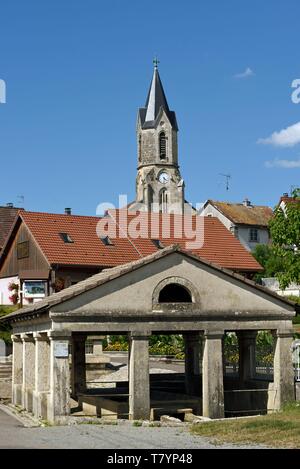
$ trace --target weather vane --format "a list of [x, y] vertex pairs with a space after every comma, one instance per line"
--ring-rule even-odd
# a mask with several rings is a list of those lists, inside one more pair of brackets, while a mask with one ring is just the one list
[[156, 56], [153, 61], [154, 66], [157, 70], [158, 66], [158, 65], [160, 62], [157, 57], [158, 56]]

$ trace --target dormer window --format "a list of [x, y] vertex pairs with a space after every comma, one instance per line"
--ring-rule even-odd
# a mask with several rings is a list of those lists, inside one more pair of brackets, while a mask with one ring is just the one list
[[59, 234], [64, 243], [74, 243], [74, 241], [68, 233], [64, 233], [63, 232], [59, 233]]
[[159, 151], [160, 159], [166, 159], [167, 155], [167, 145], [165, 132], [161, 132], [159, 135]]
[[110, 236], [105, 236], [100, 238], [102, 242], [105, 246], [113, 246], [114, 244], [110, 238], [108, 237]]

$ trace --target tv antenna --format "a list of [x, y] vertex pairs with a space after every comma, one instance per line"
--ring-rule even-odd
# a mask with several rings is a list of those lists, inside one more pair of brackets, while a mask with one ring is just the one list
[[229, 182], [231, 178], [231, 175], [229, 174], [218, 173], [222, 176], [226, 178], [226, 189], [228, 192], [229, 188]]

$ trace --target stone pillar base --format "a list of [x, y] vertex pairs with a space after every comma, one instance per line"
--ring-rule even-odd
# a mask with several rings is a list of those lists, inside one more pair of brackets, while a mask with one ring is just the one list
[[22, 406], [23, 402], [22, 401], [22, 384], [14, 384], [12, 387], [12, 404], [15, 405]]
[[33, 394], [34, 392], [32, 388], [27, 388], [22, 390], [24, 391], [22, 392], [23, 396], [22, 403], [22, 407], [28, 411], [29, 412], [33, 412]]
[[36, 418], [38, 418], [47, 419], [48, 413], [48, 398], [49, 392], [34, 392], [33, 395], [33, 413]]

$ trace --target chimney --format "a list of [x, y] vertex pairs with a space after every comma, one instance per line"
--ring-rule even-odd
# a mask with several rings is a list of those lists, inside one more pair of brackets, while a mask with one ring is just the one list
[[65, 208], [65, 214], [67, 215], [71, 215], [72, 211], [71, 212], [71, 208]]
[[248, 200], [248, 198], [245, 198], [243, 202], [243, 205], [247, 207], [250, 207], [251, 205], [251, 201]]
[[5, 205], [9, 208], [13, 208], [14, 207], [13, 203], [8, 203]]
[[283, 193], [283, 196], [281, 197], [288, 197], [289, 196], [288, 193]]

